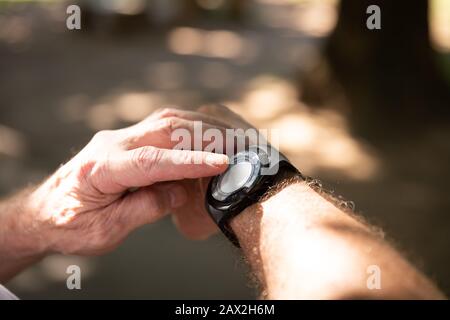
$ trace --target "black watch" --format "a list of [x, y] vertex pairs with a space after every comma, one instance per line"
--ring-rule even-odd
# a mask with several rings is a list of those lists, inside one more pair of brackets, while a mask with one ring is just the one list
[[246, 208], [258, 202], [263, 195], [282, 178], [291, 173], [300, 174], [300, 172], [276, 149], [269, 145], [259, 146], [248, 146], [246, 150], [239, 152], [230, 158], [228, 169], [220, 175], [213, 177], [209, 184], [206, 195], [206, 208], [212, 218], [221, 230], [235, 246], [240, 247], [239, 242], [236, 236], [229, 226], [229, 221], [234, 217], [242, 212]]

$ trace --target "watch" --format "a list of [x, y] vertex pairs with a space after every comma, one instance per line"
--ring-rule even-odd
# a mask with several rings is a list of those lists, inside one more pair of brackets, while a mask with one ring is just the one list
[[208, 186], [206, 194], [206, 208], [212, 218], [224, 234], [235, 246], [240, 247], [238, 239], [232, 230], [229, 225], [229, 221], [234, 217], [241, 213], [246, 208], [258, 202], [263, 195], [273, 186], [290, 174], [297, 174], [301, 176], [300, 172], [290, 163], [288, 159], [275, 148], [269, 145], [253, 145], [229, 158], [229, 166], [225, 172], [217, 176], [213, 177]]

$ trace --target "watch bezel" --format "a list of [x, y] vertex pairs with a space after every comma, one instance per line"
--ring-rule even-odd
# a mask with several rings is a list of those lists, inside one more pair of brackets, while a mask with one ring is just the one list
[[[276, 181], [279, 172], [287, 170], [299, 173], [298, 170], [290, 164], [288, 160], [277, 150], [269, 146], [264, 149], [258, 146], [252, 146], [241, 152], [252, 153], [256, 153], [258, 160], [257, 166], [258, 168], [257, 173], [253, 172], [251, 178], [241, 187], [231, 193], [222, 200], [217, 199], [213, 197], [213, 187], [216, 191], [217, 184], [221, 175], [213, 177], [208, 186], [205, 201], [207, 210], [212, 218], [222, 231], [236, 247], [240, 247], [238, 240], [228, 225], [228, 221], [243, 211], [248, 207], [258, 202], [260, 199]], [[278, 166], [276, 174], [262, 174], [262, 169], [274, 168]], [[237, 157], [242, 157], [238, 152], [231, 160]], [[276, 157], [271, 157], [274, 151], [278, 153]], [[270, 154], [267, 152], [270, 147]]]
[[[251, 174], [249, 179], [242, 186], [231, 192], [223, 192], [220, 186], [221, 182], [225, 175], [231, 168], [231, 166], [222, 174], [216, 177], [218, 178], [214, 179], [211, 190], [211, 194], [214, 199], [218, 201], [225, 202], [228, 198], [232, 198], [236, 194], [242, 191], [246, 191], [250, 189], [254, 186], [256, 180], [261, 173], [261, 162], [257, 153], [253, 151], [250, 151], [246, 154], [237, 154], [231, 158], [230, 162], [234, 165], [240, 163], [247, 162], [251, 164], [252, 168]], [[256, 157], [257, 161], [253, 162]], [[234, 201], [237, 199], [231, 199]]]

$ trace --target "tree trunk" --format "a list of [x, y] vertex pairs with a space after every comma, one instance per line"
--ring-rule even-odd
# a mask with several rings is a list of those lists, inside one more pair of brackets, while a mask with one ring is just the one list
[[[402, 1], [350, 0], [342, 0], [338, 24], [329, 41], [326, 53], [333, 74], [342, 85], [352, 105], [352, 117], [357, 129], [371, 124], [378, 127], [389, 122], [401, 126], [401, 122], [437, 118], [449, 114], [450, 102], [450, 89], [437, 70], [435, 63], [435, 54], [430, 46], [428, 20], [428, 1], [420, 0], [407, 3]], [[366, 21], [369, 16], [366, 12], [367, 6], [377, 4], [381, 9], [381, 30], [369, 30], [366, 26]]]

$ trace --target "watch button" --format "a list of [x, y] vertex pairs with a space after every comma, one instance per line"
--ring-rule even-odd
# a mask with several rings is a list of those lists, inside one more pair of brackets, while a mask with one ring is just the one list
[[259, 155], [258, 153], [259, 160], [262, 167], [269, 167], [270, 163], [270, 161], [268, 155], [265, 153], [260, 153]]

